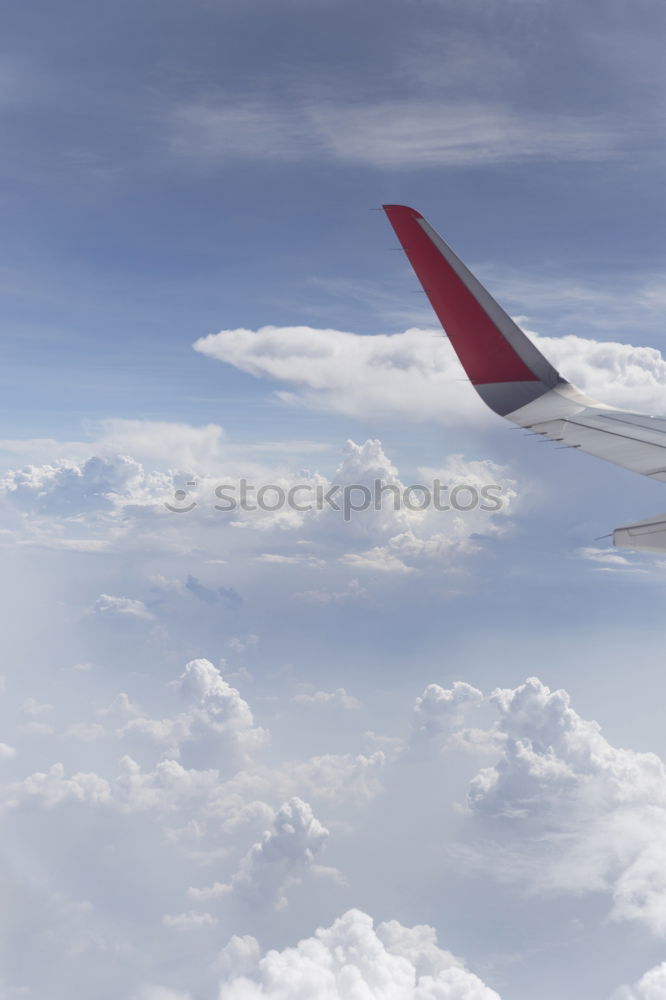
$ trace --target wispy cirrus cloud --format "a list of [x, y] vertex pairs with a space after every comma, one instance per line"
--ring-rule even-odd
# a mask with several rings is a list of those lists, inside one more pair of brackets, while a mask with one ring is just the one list
[[270, 159], [286, 162], [332, 157], [342, 163], [376, 168], [401, 169], [455, 167], [538, 160], [598, 161], [619, 155], [623, 130], [606, 116], [526, 112], [494, 103], [417, 99], [382, 100], [374, 102], [341, 104], [304, 102], [285, 105], [260, 97], [226, 95], [213, 100], [192, 101], [175, 106], [168, 118], [171, 152], [201, 162], [219, 163], [241, 159]]

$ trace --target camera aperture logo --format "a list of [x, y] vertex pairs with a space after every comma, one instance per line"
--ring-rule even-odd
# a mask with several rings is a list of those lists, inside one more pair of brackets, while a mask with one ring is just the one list
[[[215, 510], [225, 513], [231, 513], [236, 511], [274, 513], [285, 509], [303, 513], [327, 510], [341, 513], [344, 521], [350, 521], [354, 515], [370, 510], [380, 511], [390, 504], [395, 511], [423, 512], [429, 510], [440, 512], [466, 513], [477, 510], [493, 513], [503, 510], [507, 503], [502, 485], [461, 482], [449, 485], [436, 478], [427, 484], [413, 484], [409, 486], [377, 479], [370, 484], [328, 484], [309, 481], [293, 484], [288, 489], [273, 483], [258, 485], [241, 478], [238, 483], [220, 483], [211, 490], [211, 503]], [[174, 503], [165, 502], [165, 508], [174, 513], [189, 513], [200, 504], [185, 489], [177, 489], [174, 495]], [[185, 484], [191, 488], [197, 485], [194, 480]]]

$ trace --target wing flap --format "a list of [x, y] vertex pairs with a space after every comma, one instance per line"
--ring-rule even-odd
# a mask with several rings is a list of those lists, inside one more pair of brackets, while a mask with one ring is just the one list
[[617, 529], [613, 533], [613, 543], [615, 547], [647, 552], [658, 553], [666, 553], [666, 515], [660, 515], [645, 519]]
[[526, 424], [515, 414], [509, 415], [509, 419], [563, 445], [575, 448], [634, 472], [666, 482], [666, 434], [656, 428], [645, 427], [641, 424], [617, 419], [616, 411], [606, 412], [600, 407], [588, 407], [569, 417], [540, 421], [533, 418]]

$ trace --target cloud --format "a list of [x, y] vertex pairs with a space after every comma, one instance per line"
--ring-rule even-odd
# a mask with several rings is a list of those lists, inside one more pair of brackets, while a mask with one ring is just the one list
[[120, 618], [152, 620], [154, 616], [146, 607], [143, 601], [126, 597], [102, 594], [96, 599], [92, 611], [102, 617], [115, 617]]
[[549, 160], [604, 161], [616, 155], [622, 138], [619, 129], [601, 116], [529, 113], [495, 103], [460, 101], [404, 99], [352, 104], [310, 103], [287, 107], [256, 98], [241, 98], [235, 93], [233, 99], [184, 103], [173, 109], [169, 121], [172, 152], [200, 163], [216, 164], [242, 159], [269, 159], [288, 162], [314, 158], [388, 170], [489, 165], [494, 163]]
[[608, 122], [599, 117], [564, 115], [537, 115], [522, 113], [497, 104], [462, 102], [395, 100], [375, 104], [316, 109], [313, 116], [328, 148], [343, 161], [385, 169], [477, 165], [528, 160], [604, 160], [613, 157], [621, 137]]
[[228, 646], [235, 652], [240, 654], [244, 652], [249, 648], [258, 646], [259, 638], [256, 634], [248, 634], [241, 637], [232, 637], [228, 642]]
[[[358, 572], [405, 575], [415, 570], [453, 561], [458, 554], [477, 550], [479, 537], [501, 534], [506, 528], [506, 515], [516, 497], [515, 486], [504, 468], [490, 461], [468, 461], [459, 455], [450, 455], [440, 468], [423, 468], [416, 470], [430, 494], [431, 503], [422, 509], [420, 492], [416, 504], [404, 502], [407, 487], [377, 439], [370, 439], [361, 444], [347, 441], [334, 481], [342, 487], [351, 486], [364, 488], [373, 496], [376, 482], [383, 484], [381, 504], [372, 503], [360, 518], [344, 522], [341, 513], [326, 511], [320, 530], [334, 528], [345, 549], [338, 558], [340, 563]], [[462, 514], [451, 507], [445, 512], [436, 508], [434, 481], [439, 481], [443, 490], [438, 502], [450, 499], [457, 485], [465, 491], [471, 489], [479, 501], [487, 485], [497, 485], [501, 495], [501, 509], [491, 512], [483, 509], [483, 502]], [[353, 551], [349, 551], [350, 527], [356, 544]], [[396, 495], [402, 499], [397, 504]]]
[[615, 748], [602, 736], [598, 723], [582, 719], [571, 706], [566, 691], [552, 691], [534, 677], [515, 689], [497, 689], [490, 699], [500, 716], [492, 735], [502, 751], [497, 763], [480, 771], [470, 784], [469, 799], [473, 830], [480, 840], [466, 852], [469, 859], [491, 869], [499, 879], [523, 885], [531, 894], [608, 892], [612, 897], [611, 919], [639, 921], [657, 935], [666, 935], [666, 849], [662, 832], [666, 823], [666, 768], [658, 755]]
[[201, 583], [196, 577], [189, 575], [186, 582], [185, 587], [189, 591], [200, 600], [208, 604], [213, 604], [220, 601], [220, 595], [217, 591], [207, 587]]
[[120, 761], [118, 772], [112, 787], [111, 805], [123, 812], [134, 812], [151, 811], [159, 816], [184, 809], [189, 809], [211, 800], [220, 784], [220, 772], [213, 768], [202, 770], [184, 768], [178, 760], [168, 759], [161, 761], [151, 770], [145, 770], [130, 755], [125, 755]]
[[462, 723], [465, 712], [469, 708], [483, 704], [483, 695], [481, 691], [464, 682], [456, 681], [451, 689], [445, 689], [434, 683], [427, 686], [422, 695], [417, 698], [414, 708], [413, 719], [413, 739], [419, 742], [428, 741]]
[[99, 442], [103, 452], [109, 451], [113, 454], [130, 454], [136, 457], [139, 461], [168, 468], [196, 472], [209, 469], [219, 462], [225, 444], [223, 427], [215, 424], [196, 426], [176, 421], [159, 421], [113, 418], [101, 422]]
[[227, 944], [221, 951], [215, 963], [217, 971], [226, 979], [232, 977], [249, 974], [256, 968], [261, 957], [261, 951], [258, 941], [250, 935], [233, 935]]
[[366, 336], [330, 329], [266, 326], [255, 331], [241, 328], [222, 331], [196, 340], [194, 350], [256, 376], [288, 384], [296, 389], [278, 391], [279, 397], [289, 404], [375, 420], [390, 417], [417, 421], [454, 419], [461, 420], [483, 410], [474, 400], [469, 385], [456, 380], [464, 377], [448, 341], [429, 330], [410, 329], [401, 334]]
[[201, 601], [208, 604], [215, 604], [221, 602], [225, 604], [231, 609], [236, 609], [242, 605], [243, 601], [242, 597], [234, 588], [221, 586], [213, 589], [202, 584], [196, 577], [189, 575], [185, 584], [185, 588]]
[[613, 548], [599, 548], [592, 546], [587, 546], [576, 550], [576, 555], [590, 564], [593, 571], [607, 575], [638, 575], [649, 578], [653, 575], [660, 575], [664, 567], [662, 561], [655, 558], [645, 559], [644, 554], [636, 553], [621, 554]]
[[53, 705], [46, 703], [41, 703], [31, 696], [24, 700], [24, 701], [20, 707], [20, 711], [27, 715], [35, 717], [46, 714], [50, 714], [53, 710]]
[[[76, 770], [72, 775], [61, 761], [9, 784], [8, 805], [15, 810], [32, 802], [51, 809], [68, 803], [100, 808], [123, 816], [143, 814], [165, 832], [164, 824], [175, 824], [181, 831], [197, 816], [197, 850], [203, 855], [219, 850], [220, 832], [265, 822], [272, 809], [258, 800], [247, 782], [242, 795], [231, 777], [250, 764], [250, 755], [264, 746], [268, 739], [267, 731], [255, 725], [249, 705], [208, 660], [190, 661], [176, 682], [168, 685], [186, 706], [170, 717], [154, 718], [144, 713], [124, 695], [100, 713], [118, 726], [115, 739], [139, 752], [139, 760], [127, 751], [103, 773]], [[113, 734], [98, 723], [79, 722], [66, 730], [64, 735], [89, 742]], [[155, 745], [165, 753], [164, 759], [146, 765], [140, 762], [141, 755]], [[202, 762], [203, 768], [185, 766], [176, 758], [181, 756]], [[269, 797], [276, 780], [268, 777], [262, 789]], [[70, 742], [67, 753], [76, 752]]]
[[256, 763], [252, 767], [239, 772], [230, 780], [222, 791], [226, 794], [235, 793], [245, 800], [250, 798], [274, 801], [275, 797], [283, 799], [289, 796], [302, 795], [322, 803], [335, 806], [367, 804], [382, 791], [382, 776], [387, 760], [386, 754], [380, 749], [370, 753], [321, 753], [306, 759], [290, 759], [277, 766], [262, 766]]
[[[403, 788], [407, 765], [410, 794], [431, 800], [441, 754], [428, 761], [428, 780], [419, 785], [419, 761], [405, 761], [405, 742], [374, 754], [334, 753], [308, 757], [295, 752], [289, 735], [286, 760], [278, 744], [267, 760], [245, 757], [229, 777], [209, 750], [200, 769], [169, 758], [153, 762], [152, 744], [170, 752], [170, 740], [185, 750], [200, 724], [204, 743], [215, 726], [239, 725], [241, 734], [256, 727], [251, 709], [209, 661], [193, 660], [165, 690], [134, 677], [136, 687], [155, 699], [144, 712], [126, 695], [103, 715], [110, 739], [83, 752], [95, 755], [96, 767], [71, 765], [80, 755], [70, 742], [60, 746], [70, 758], [9, 783], [5, 822], [42, 832], [49, 843], [41, 848], [53, 871], [103, 872], [89, 881], [92, 907], [87, 917], [90, 935], [109, 941], [104, 953], [114, 959], [127, 935], [145, 957], [137, 968], [127, 956], [128, 996], [144, 978], [161, 979], [167, 954], [175, 958], [190, 946], [188, 935], [225, 940], [243, 918], [243, 930], [273, 935], [280, 920], [281, 941], [305, 919], [317, 919], [341, 892], [358, 890], [358, 872], [343, 891], [337, 870], [322, 867], [323, 848], [333, 839], [345, 859], [342, 869], [355, 873], [347, 852], [368, 833], [414, 801]], [[498, 720], [483, 748], [491, 763], [472, 780], [460, 845], [443, 834], [432, 855], [424, 847], [438, 834], [433, 813], [416, 813], [408, 823], [428, 829], [394, 845], [389, 863], [408, 865], [417, 895], [450, 853], [532, 894], [537, 915], [542, 892], [605, 892], [613, 897], [612, 919], [631, 919], [659, 933], [666, 892], [661, 874], [666, 868], [661, 846], [666, 800], [662, 766], [658, 758], [611, 748], [595, 724], [579, 719], [564, 692], [551, 692], [537, 681], [497, 692], [484, 701], [478, 688], [461, 681], [448, 686], [428, 684], [415, 702], [412, 732], [427, 742], [458, 752], [451, 738], [470, 712], [497, 713]], [[232, 941], [216, 961], [212, 954], [195, 975], [220, 975], [222, 997], [280, 996], [278, 987], [346, 1000], [356, 986], [369, 997], [497, 999], [492, 991], [437, 945], [434, 929], [391, 922], [375, 926], [363, 915], [317, 933], [295, 948], [265, 953], [250, 935]], [[167, 986], [215, 995], [210, 979], [189, 980], [189, 965]], [[104, 830], [101, 870], [82, 851], [90, 830]], [[153, 723], [157, 742], [138, 739], [147, 735], [125, 725], [138, 718]], [[119, 880], [112, 907], [122, 929], [105, 905], [109, 875]], [[337, 691], [315, 691], [309, 695], [324, 706], [343, 698]], [[170, 715], [154, 712], [168, 694], [179, 700]], [[299, 881], [305, 883], [293, 912], [284, 909]], [[492, 879], [483, 879], [483, 899], [494, 901]], [[315, 716], [300, 711], [298, 733]], [[138, 740], [139, 754], [126, 753], [126, 743]], [[373, 892], [373, 883], [361, 881], [361, 891]], [[282, 691], [283, 713], [292, 693]], [[74, 848], [70, 830], [82, 830]], [[115, 761], [103, 763], [110, 745]], [[301, 970], [303, 955], [314, 963]], [[155, 870], [165, 876], [155, 887]], [[645, 1000], [639, 991], [627, 1000]], [[77, 935], [66, 946], [77, 948]]]
[[328, 445], [319, 441], [288, 440], [235, 444], [227, 440], [222, 427], [214, 424], [195, 426], [176, 421], [129, 420], [114, 418], [91, 423], [89, 440], [58, 440], [50, 438], [0, 439], [0, 450], [27, 463], [23, 467], [6, 473], [0, 480], [0, 493], [13, 507], [38, 513], [77, 515], [83, 511], [111, 515], [130, 512], [137, 514], [156, 506], [161, 510], [164, 499], [173, 502], [174, 475], [178, 475], [188, 494], [194, 494], [201, 478], [224, 475], [232, 464], [239, 475], [262, 476], [268, 460], [273, 464], [285, 456], [300, 456], [326, 452]]
[[72, 725], [67, 729], [65, 735], [84, 742], [92, 742], [102, 738], [106, 735], [106, 731], [104, 727], [97, 723], [92, 723], [80, 722]]
[[242, 860], [238, 870], [227, 885], [218, 883], [207, 889], [190, 889], [190, 897], [199, 901], [217, 898], [231, 893], [248, 902], [257, 905], [272, 905], [281, 910], [288, 904], [287, 893], [290, 886], [297, 884], [323, 850], [330, 833], [315, 817], [310, 805], [297, 797], [293, 797], [278, 810], [273, 821], [273, 830], [265, 832], [261, 840], [254, 844]]
[[214, 926], [219, 922], [211, 913], [190, 911], [190, 912], [172, 915], [167, 913], [162, 917], [162, 922], [165, 926], [177, 931], [185, 932], [207, 928]]
[[402, 574], [412, 572], [414, 567], [409, 566], [385, 546], [377, 546], [371, 549], [358, 553], [347, 553], [341, 557], [341, 562], [353, 569], [359, 570], [378, 571], [382, 573]]
[[317, 568], [325, 565], [325, 561], [314, 556], [299, 554], [290, 555], [275, 553], [263, 553], [256, 558], [258, 562], [275, 565], [293, 565], [309, 566]]
[[116, 765], [115, 774], [107, 779], [96, 773], [78, 772], [67, 778], [63, 763], [56, 763], [46, 772], [36, 772], [21, 780], [10, 784], [8, 802], [14, 809], [31, 802], [39, 803], [48, 810], [68, 803], [91, 805], [114, 811], [122, 815], [145, 814], [160, 826], [167, 820], [182, 819], [185, 824], [195, 812], [199, 818], [199, 831], [203, 837], [208, 819], [213, 824], [218, 838], [221, 829], [231, 830], [253, 816], [265, 818], [270, 807], [245, 801], [226, 786], [217, 769], [187, 769], [177, 760], [170, 759], [159, 761], [153, 769], [145, 768], [126, 753]]
[[[276, 510], [236, 506], [231, 515], [216, 508], [215, 490], [220, 482], [214, 475], [202, 477], [183, 502], [174, 497], [173, 477], [165, 472], [148, 473], [133, 460], [123, 459], [121, 468], [134, 470], [123, 490], [90, 492], [82, 509], [77, 511], [75, 489], [65, 510], [59, 501], [51, 508], [41, 484], [53, 481], [53, 466], [30, 467], [30, 490], [13, 489], [24, 473], [9, 472], [5, 478], [5, 517], [11, 528], [5, 531], [4, 543], [105, 553], [122, 552], [134, 558], [158, 553], [196, 557], [220, 545], [228, 565], [259, 561], [268, 569], [298, 578], [318, 570], [336, 574], [335, 586], [298, 587], [297, 593], [312, 603], [341, 603], [366, 597], [361, 583], [340, 590], [340, 575], [348, 567], [356, 574], [405, 575], [477, 550], [481, 537], [501, 534], [507, 526], [506, 515], [517, 494], [506, 469], [487, 461], [466, 461], [462, 456], [450, 455], [440, 469], [417, 470], [423, 479], [423, 489], [405, 484], [377, 438], [358, 443], [347, 440], [340, 463], [331, 476], [309, 471], [299, 473], [263, 468], [259, 479], [249, 480], [252, 491], [271, 482], [287, 496], [293, 487], [308, 490], [309, 502], [297, 509], [288, 503]], [[244, 602], [236, 587], [217, 584], [190, 571], [182, 582], [158, 573], [146, 598], [101, 594], [93, 608], [98, 617], [157, 620], [189, 593], [207, 605], [223, 604], [233, 612]], [[457, 488], [467, 500], [469, 488], [476, 490], [478, 504], [463, 511], [448, 503]], [[238, 502], [244, 477], [229, 467], [224, 475]], [[481, 492], [491, 485], [499, 492], [499, 509], [493, 511]], [[88, 461], [67, 468], [77, 482], [88, 466]], [[185, 513], [173, 513], [164, 508], [176, 502], [185, 504]], [[424, 489], [431, 495], [430, 505], [420, 509], [425, 496]], [[312, 547], [306, 551], [294, 551], [297, 544]], [[441, 493], [435, 493], [434, 479], [441, 482]], [[208, 558], [204, 566], [216, 565], [220, 560]], [[378, 482], [383, 490], [376, 496]]]
[[238, 609], [243, 603], [243, 597], [232, 587], [219, 586], [217, 590], [223, 602], [227, 604], [232, 609]]
[[[69, 456], [41, 466], [27, 465], [21, 469], [8, 471], [0, 480], [0, 511], [14, 538], [20, 543], [46, 548], [101, 553], [120, 547], [130, 539], [136, 544], [137, 534], [143, 534], [144, 545], [157, 524], [162, 528], [162, 548], [170, 544], [168, 532], [170, 516], [164, 506], [165, 501], [173, 501], [174, 487], [172, 474], [165, 471], [148, 471], [133, 458], [120, 454], [105, 457], [95, 454], [79, 459]], [[25, 450], [38, 449], [39, 441], [14, 442]], [[52, 442], [53, 449], [67, 451], [74, 446], [65, 442]], [[87, 451], [97, 450], [99, 441], [85, 446]]]
[[47, 808], [54, 807], [68, 801], [83, 803], [108, 803], [111, 799], [111, 789], [108, 781], [94, 773], [77, 772], [67, 779], [63, 763], [57, 762], [46, 772], [37, 772], [10, 786], [10, 804], [15, 805], [20, 801], [32, 798], [41, 799]]
[[185, 746], [198, 745], [198, 755], [209, 761], [231, 763], [235, 758], [243, 759], [250, 753], [264, 746], [268, 739], [267, 731], [255, 725], [252, 711], [237, 689], [227, 683], [219, 670], [208, 660], [201, 658], [187, 663], [183, 672], [173, 686], [187, 706], [183, 711], [170, 718], [156, 719], [139, 714], [124, 724], [124, 734], [143, 734], [155, 742], [163, 745], [170, 756], [179, 757]]
[[309, 706], [332, 706], [339, 707], [345, 710], [354, 710], [360, 708], [360, 701], [347, 693], [344, 688], [338, 688], [333, 692], [329, 692], [321, 690], [313, 693], [308, 693], [304, 692], [293, 697], [292, 702], [302, 705]]
[[[220, 461], [227, 450], [223, 427], [215, 424], [197, 426], [175, 421], [157, 421], [117, 418], [110, 418], [90, 424], [91, 439], [65, 442], [47, 438], [37, 438], [27, 442], [16, 439], [0, 440], [0, 450], [16, 454], [25, 454], [27, 444], [32, 460], [52, 461], [51, 470], [42, 473], [43, 486], [50, 492], [77, 489], [88, 493], [122, 491], [131, 480], [142, 475], [138, 465], [157, 466], [192, 471], [209, 468]], [[39, 483], [28, 467], [17, 484], [26, 489]], [[78, 473], [69, 467], [80, 464], [84, 466]], [[91, 451], [96, 453], [89, 458]]]
[[[194, 350], [256, 376], [288, 384], [290, 388], [276, 393], [284, 403], [366, 419], [394, 418], [412, 422], [431, 421], [454, 423], [474, 421], [482, 427], [493, 420], [470, 386], [448, 340], [430, 330], [413, 328], [398, 334], [366, 336], [330, 329], [266, 326], [257, 330], [231, 329], [196, 340]], [[574, 335], [552, 338], [529, 334], [564, 376], [592, 395], [607, 404], [665, 414], [666, 364], [659, 349], [586, 339]]]
[[666, 1000], [666, 961], [645, 973], [633, 987], [626, 986], [621, 988], [614, 994], [611, 1000]]
[[[124, 751], [119, 761], [114, 761], [99, 772], [70, 769], [61, 762], [10, 783], [6, 802], [16, 812], [32, 803], [48, 810], [67, 805], [105, 810], [119, 817], [144, 817], [147, 824], [155, 824], [161, 835], [199, 858], [216, 858], [222, 850], [220, 836], [233, 837], [247, 829], [260, 831], [273, 821], [274, 809], [287, 798], [293, 802], [278, 813], [280, 821], [260, 858], [288, 843], [287, 830], [291, 816], [296, 842], [308, 831], [314, 844], [321, 829], [314, 817], [308, 822], [309, 805], [297, 806], [303, 794], [338, 808], [345, 803], [354, 806], [366, 804], [381, 790], [380, 775], [385, 762], [385, 754], [328, 754], [284, 761], [279, 758], [266, 765], [251, 756], [268, 742], [268, 731], [256, 726], [249, 706], [208, 660], [191, 661], [170, 689], [185, 702], [185, 709], [157, 719], [145, 713], [124, 694], [96, 713], [117, 726], [115, 737]], [[68, 727], [63, 735], [88, 742], [113, 734], [98, 723], [83, 722]], [[184, 766], [177, 756], [199, 759], [203, 767]], [[151, 763], [153, 745], [165, 753], [164, 759]], [[76, 747], [69, 742], [67, 753], [76, 753]]]
[[624, 570], [631, 570], [635, 571], [637, 567], [630, 557], [621, 554], [610, 549], [604, 549], [593, 547], [584, 547], [578, 550], [578, 555], [582, 558], [596, 564], [600, 564], [603, 569]]
[[294, 599], [309, 604], [323, 606], [362, 602], [368, 599], [368, 591], [360, 585], [358, 580], [352, 579], [344, 590], [334, 591], [316, 589], [294, 593]]
[[540, 348], [564, 376], [595, 398], [612, 405], [624, 408], [644, 410], [656, 414], [666, 414], [664, 399], [666, 384], [666, 362], [657, 348], [636, 346], [610, 341], [598, 341], [570, 335], [559, 338], [535, 337]]
[[289, 767], [289, 772], [296, 786], [307, 787], [309, 796], [327, 801], [340, 803], [344, 801], [360, 802], [369, 801], [381, 791], [381, 773], [386, 763], [386, 755], [379, 749], [371, 754], [356, 754], [350, 753], [317, 755], [304, 762], [292, 762]]
[[[374, 927], [371, 917], [358, 910], [350, 910], [327, 928], [319, 928], [314, 935], [281, 952], [272, 950], [260, 959], [254, 939], [235, 939], [225, 954], [226, 965], [231, 967], [229, 977], [220, 985], [219, 1000], [277, 1000], [288, 997], [315, 997], [319, 1000], [349, 1000], [351, 996], [372, 1000], [499, 1000], [498, 994], [465, 969], [461, 962], [437, 946], [435, 931], [428, 926], [404, 927], [394, 920]], [[239, 966], [236, 976], [233, 968], [235, 961]]]
[[121, 502], [130, 498], [138, 503], [140, 494], [145, 492], [147, 486], [158, 487], [165, 493], [169, 482], [161, 477], [146, 477], [139, 461], [122, 454], [116, 454], [109, 457], [94, 455], [78, 463], [66, 459], [42, 466], [29, 465], [22, 469], [8, 473], [0, 482], [0, 489], [6, 498], [25, 509], [29, 508], [44, 513], [78, 515], [86, 511], [111, 511]]

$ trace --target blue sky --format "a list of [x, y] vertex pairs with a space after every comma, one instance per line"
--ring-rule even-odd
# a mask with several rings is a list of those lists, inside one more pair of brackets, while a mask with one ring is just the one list
[[[186, 351], [195, 336], [227, 326], [309, 322], [368, 333], [397, 329], [389, 293], [413, 284], [401, 263], [383, 252], [394, 243], [382, 220], [365, 209], [392, 200], [415, 202], [435, 219], [463, 256], [529, 277], [632, 290], [632, 282], [663, 270], [660, 179], [659, 115], [664, 93], [658, 63], [661, 10], [647, 3], [640, 19], [629, 5], [472, 4], [465, 8], [431, 2], [375, 4], [201, 4], [117, 5], [103, 17], [81, 4], [66, 5], [56, 22], [47, 9], [13, 10], [8, 17], [5, 63], [5, 287], [10, 333], [33, 346], [33, 411], [48, 407], [48, 420], [62, 421], [72, 407], [62, 366], [82, 372], [78, 420], [96, 404], [103, 415], [129, 408], [115, 382], [136, 392], [134, 413], [192, 418], [195, 396], [201, 415], [220, 414], [219, 388], [232, 392], [223, 372], [210, 372]], [[373, 286], [385, 310], [344, 293], [354, 283]], [[534, 318], [544, 325], [556, 310], [538, 309]], [[100, 385], [101, 363], [116, 376]], [[38, 377], [35, 353], [47, 370]]]
[[[75, 992], [112, 1000], [249, 1000], [255, 997], [347, 1000], [355, 976], [362, 1000], [556, 1000], [663, 1000], [666, 996], [663, 822], [666, 803], [661, 559], [614, 552], [602, 537], [619, 525], [663, 511], [662, 485], [524, 435], [482, 408], [449, 350], [381, 211], [382, 202], [411, 203], [424, 214], [568, 377], [605, 402], [664, 415], [666, 279], [662, 56], [666, 13], [660, 3], [446, 0], [121, 2], [102, 8], [70, 1], [7, 10], [0, 62], [3, 347], [0, 452], [1, 617], [6, 659], [0, 705], [4, 840], [0, 878], [11, 904], [4, 918], [0, 1000]], [[222, 516], [211, 505], [218, 482], [369, 482], [377, 472], [400, 485], [443, 479], [501, 484], [508, 502], [502, 514], [313, 516]], [[180, 516], [164, 510], [176, 487], [194, 481], [195, 511]]]

